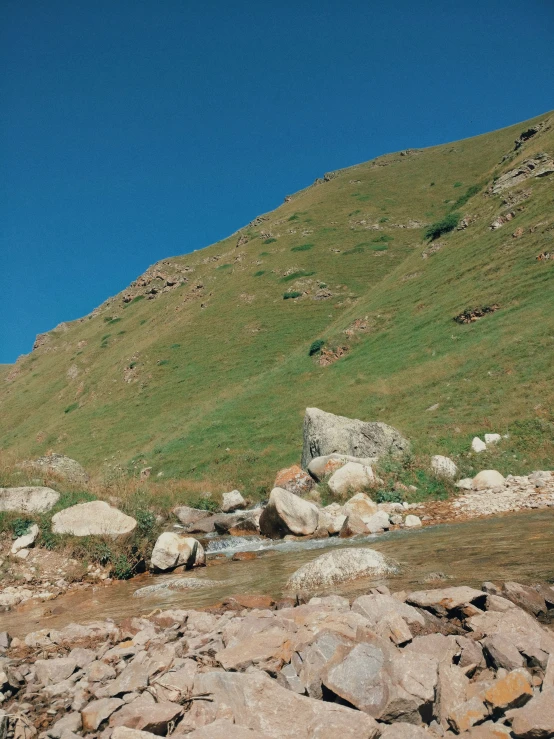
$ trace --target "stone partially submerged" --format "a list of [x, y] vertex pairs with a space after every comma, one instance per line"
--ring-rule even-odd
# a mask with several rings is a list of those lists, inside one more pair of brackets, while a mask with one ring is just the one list
[[306, 470], [312, 459], [322, 456], [336, 453], [357, 457], [379, 457], [389, 454], [401, 454], [409, 450], [409, 442], [395, 428], [380, 422], [366, 422], [328, 413], [316, 408], [307, 408], [304, 421], [303, 440], [302, 467]]
[[378, 551], [368, 548], [345, 548], [339, 550], [327, 552], [301, 567], [291, 575], [286, 585], [286, 590], [293, 591], [312, 590], [326, 588], [363, 577], [373, 577], [390, 575], [398, 572], [398, 566]]
[[114, 537], [130, 534], [136, 527], [137, 523], [135, 519], [125, 514], [116, 508], [103, 501], [92, 501], [75, 505], [56, 513], [52, 518], [52, 532], [56, 534], [69, 534], [75, 536], [86, 536], [93, 535]]

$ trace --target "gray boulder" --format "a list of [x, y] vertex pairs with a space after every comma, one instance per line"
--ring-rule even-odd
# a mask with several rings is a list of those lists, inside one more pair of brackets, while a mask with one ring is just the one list
[[0, 512], [11, 511], [26, 513], [45, 513], [52, 509], [56, 504], [60, 497], [59, 493], [47, 487], [15, 487], [13, 488], [0, 488]]
[[396, 573], [398, 569], [396, 564], [377, 551], [369, 548], [345, 548], [334, 551], [330, 551], [305, 564], [292, 574], [285, 587], [290, 591], [310, 590], [328, 587], [363, 577], [378, 576]]
[[366, 422], [328, 413], [316, 408], [307, 408], [304, 421], [303, 440], [302, 467], [306, 470], [312, 459], [331, 454], [344, 454], [356, 457], [379, 457], [390, 453], [395, 454], [401, 454], [409, 449], [409, 443], [396, 429], [381, 422]]
[[269, 502], [262, 512], [259, 523], [261, 533], [272, 538], [281, 538], [287, 535], [310, 535], [317, 529], [319, 517], [318, 509], [313, 503], [306, 501], [290, 492], [280, 488], [274, 488], [270, 495]]
[[193, 524], [212, 515], [210, 511], [206, 510], [193, 508], [188, 506], [178, 506], [173, 511], [181, 523], [185, 525]]

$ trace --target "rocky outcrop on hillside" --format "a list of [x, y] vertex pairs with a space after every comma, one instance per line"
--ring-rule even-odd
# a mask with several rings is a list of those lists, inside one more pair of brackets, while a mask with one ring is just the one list
[[554, 614], [553, 586], [485, 583], [481, 590], [465, 586], [394, 594], [382, 585], [352, 600], [334, 595], [274, 603], [269, 597], [239, 597], [207, 612], [178, 609], [155, 612], [117, 624], [110, 620], [30, 632], [21, 641], [0, 633], [0, 730], [5, 738], [73, 739], [85, 735], [93, 739], [152, 739], [156, 736], [295, 738], [306, 739], [423, 737], [551, 737], [554, 733], [554, 633], [537, 618], [547, 622]]

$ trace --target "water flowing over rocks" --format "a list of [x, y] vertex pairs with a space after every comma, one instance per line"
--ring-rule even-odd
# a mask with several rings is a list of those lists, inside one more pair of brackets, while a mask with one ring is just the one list
[[381, 422], [367, 422], [327, 413], [316, 408], [307, 408], [304, 421], [302, 463], [302, 468], [307, 469], [312, 459], [331, 454], [344, 454], [356, 457], [377, 457], [392, 453], [402, 453], [409, 449], [409, 443], [396, 429]]
[[136, 520], [103, 501], [93, 501], [75, 505], [56, 513], [52, 518], [52, 532], [58, 534], [70, 534], [76, 536], [88, 536], [92, 535], [107, 536], [120, 536], [129, 534], [135, 529], [137, 524]]
[[[336, 595], [318, 596], [296, 607], [292, 601], [274, 605], [268, 600], [230, 601], [208, 612], [174, 609], [126, 619], [117, 625], [111, 620], [28, 633], [24, 640], [4, 638], [0, 667], [0, 728], [7, 739], [73, 739], [84, 736], [94, 739], [152, 739], [156, 736], [236, 738], [249, 737], [317, 739], [405, 739], [462, 736], [472, 739], [550, 737], [554, 735], [554, 633], [506, 596], [518, 599], [531, 611], [543, 598], [542, 618], [554, 618], [554, 589], [547, 585], [527, 586], [516, 583], [485, 583], [482, 590], [465, 586], [392, 594], [383, 585], [352, 601]], [[502, 644], [510, 646], [512, 662], [507, 662]]]
[[61, 494], [47, 487], [17, 487], [13, 488], [0, 488], [0, 511], [12, 511], [24, 513], [45, 513], [52, 509], [59, 500]]

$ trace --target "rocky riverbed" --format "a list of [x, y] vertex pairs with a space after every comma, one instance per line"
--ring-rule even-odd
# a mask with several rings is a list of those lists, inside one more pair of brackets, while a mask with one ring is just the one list
[[530, 587], [513, 583], [487, 583], [479, 589], [465, 586], [393, 593], [381, 585], [351, 600], [337, 595], [309, 597], [297, 592], [277, 603], [265, 596], [238, 596], [211, 610], [158, 610], [117, 623], [108, 619], [85, 625], [71, 624], [59, 630], [45, 628], [15, 640], [0, 634], [0, 736], [10, 739], [97, 737], [104, 739], [149, 739], [154, 735], [198, 738], [258, 738], [333, 739], [338, 735], [354, 739], [462, 736], [480, 739], [487, 737], [552, 737], [554, 733], [554, 634], [550, 626], [554, 613], [554, 588], [547, 584]]

